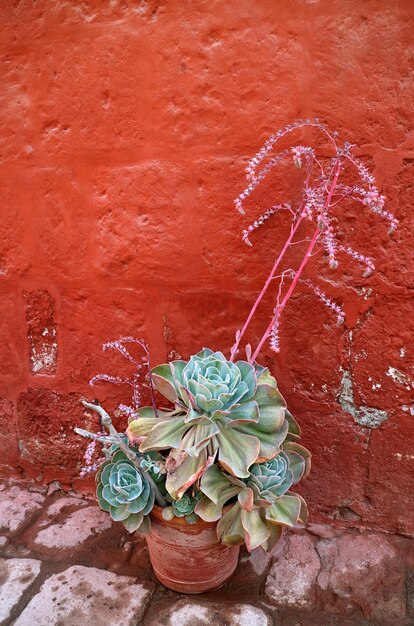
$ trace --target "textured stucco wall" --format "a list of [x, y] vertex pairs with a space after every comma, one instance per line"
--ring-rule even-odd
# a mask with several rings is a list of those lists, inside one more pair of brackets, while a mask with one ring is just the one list
[[[96, 371], [126, 372], [121, 360], [101, 353], [101, 342], [129, 333], [149, 340], [153, 364], [178, 355], [185, 357], [204, 346], [227, 350], [272, 263], [272, 247], [279, 244], [285, 231], [275, 223], [259, 236], [264, 246], [247, 249], [239, 235], [248, 222], [234, 211], [232, 203], [244, 183], [244, 164], [274, 129], [298, 118], [317, 116], [359, 147], [359, 155], [369, 163], [401, 226], [390, 240], [385, 225], [356, 211], [347, 213], [343, 228], [357, 248], [376, 257], [377, 274], [362, 280], [355, 266], [347, 262], [336, 275], [320, 264], [326, 292], [343, 304], [349, 319], [340, 329], [321, 304], [300, 289], [286, 311], [279, 357], [266, 350], [261, 360], [271, 368], [303, 430], [303, 440], [314, 455], [314, 470], [301, 489], [309, 501], [312, 518], [413, 534], [414, 403], [413, 398], [413, 212], [414, 138], [413, 133], [414, 3], [410, 0], [264, 0], [216, 1], [162, 0], [105, 2], [4, 0], [0, 5], [0, 70], [1, 248], [0, 434], [2, 473], [19, 472], [69, 482], [77, 475], [84, 445], [72, 433], [72, 426], [85, 422], [78, 398], [96, 396], [109, 407], [129, 398], [123, 389], [100, 386], [93, 391], [86, 383]], [[251, 339], [257, 338], [271, 311], [270, 299], [252, 326]], [[281, 181], [268, 191], [288, 200], [289, 187]]]

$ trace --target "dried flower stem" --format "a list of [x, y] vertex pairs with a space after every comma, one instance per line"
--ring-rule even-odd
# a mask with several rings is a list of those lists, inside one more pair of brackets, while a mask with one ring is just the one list
[[[82, 404], [87, 408], [99, 414], [103, 426], [107, 429], [117, 445], [124, 453], [133, 465], [141, 472], [145, 474], [146, 478], [153, 488], [156, 501], [159, 506], [163, 507], [167, 506], [166, 500], [165, 500], [151, 476], [146, 468], [141, 466], [140, 458], [145, 458], [132, 451], [129, 447], [121, 438], [112, 423], [112, 421], [108, 413], [99, 405], [93, 404], [86, 401], [82, 401]], [[78, 429], [78, 434], [80, 434]]]

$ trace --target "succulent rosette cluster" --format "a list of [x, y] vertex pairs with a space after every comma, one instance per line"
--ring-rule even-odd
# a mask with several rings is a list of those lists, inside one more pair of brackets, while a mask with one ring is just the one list
[[179, 499], [216, 460], [229, 474], [241, 479], [249, 477], [249, 468], [255, 463], [267, 461], [277, 455], [289, 429], [289, 423], [286, 417], [286, 404], [277, 387], [276, 381], [265, 368], [254, 366], [245, 361], [229, 362], [221, 352], [204, 349], [187, 361], [178, 360], [152, 368], [152, 380], [158, 391], [168, 400], [174, 404], [174, 410], [156, 413], [152, 407], [144, 407], [138, 411], [138, 419], [131, 421], [127, 431], [130, 440], [140, 442], [140, 452], [171, 449], [166, 466], [167, 470], [166, 489], [173, 499]]
[[111, 457], [102, 464], [96, 476], [98, 501], [101, 508], [109, 513], [113, 521], [121, 521], [127, 530], [131, 532], [138, 530], [146, 533], [149, 529], [149, 520], [148, 515], [154, 506], [154, 493], [148, 481], [138, 468], [134, 466], [121, 450], [117, 450]]
[[217, 522], [217, 535], [224, 544], [238, 545], [244, 542], [250, 551], [260, 545], [268, 551], [281, 535], [283, 526], [293, 526], [306, 520], [307, 510], [305, 500], [290, 490], [310, 470], [310, 454], [298, 441], [300, 434], [299, 426], [288, 410], [274, 378], [266, 368], [241, 360], [234, 362], [227, 360], [221, 352], [204, 349], [187, 361], [179, 360], [152, 368], [151, 383], [172, 406], [160, 409], [155, 403], [136, 409], [125, 434], [117, 434], [105, 411], [89, 403], [85, 404], [103, 415], [109, 425], [110, 436], [102, 438], [106, 457], [97, 474], [97, 496], [101, 508], [109, 513], [114, 521], [121, 521], [129, 531], [150, 532], [149, 515], [156, 499], [165, 520], [180, 518], [190, 524], [198, 521]]
[[199, 517], [195, 512], [195, 507], [202, 496], [201, 492], [196, 492], [194, 495], [190, 493], [185, 494], [178, 500], [172, 501], [172, 506], [163, 508], [162, 513], [164, 519], [171, 520], [175, 517], [181, 518], [185, 518], [185, 521], [190, 524], [197, 522]]
[[[209, 467], [201, 479], [200, 488], [203, 496], [194, 511], [203, 519], [210, 522], [218, 521], [217, 534], [223, 544], [238, 545], [245, 543], [249, 551], [260, 546], [267, 550], [271, 549], [281, 536], [283, 526], [293, 526], [307, 521], [307, 506], [302, 497], [289, 491], [300, 479], [306, 476], [310, 469], [310, 453], [296, 442], [291, 450], [289, 444], [274, 458], [264, 463], [253, 465], [248, 478], [241, 480], [225, 473], [216, 465]], [[234, 502], [223, 513], [223, 508], [228, 501]]]

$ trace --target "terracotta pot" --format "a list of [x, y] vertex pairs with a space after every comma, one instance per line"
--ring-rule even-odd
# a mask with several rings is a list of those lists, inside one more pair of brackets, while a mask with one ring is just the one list
[[200, 520], [194, 524], [188, 524], [185, 519], [175, 517], [170, 521], [163, 520], [161, 507], [155, 506], [151, 513], [151, 532], [146, 538], [151, 561], [155, 574], [159, 581], [167, 587], [175, 591], [192, 594], [202, 593], [219, 587], [231, 576], [237, 567], [239, 547], [231, 547], [223, 545], [218, 541], [216, 533], [216, 523], [210, 523]]

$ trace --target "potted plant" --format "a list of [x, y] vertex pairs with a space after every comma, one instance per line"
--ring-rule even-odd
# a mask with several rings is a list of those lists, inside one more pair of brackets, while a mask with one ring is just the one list
[[[91, 382], [105, 381], [131, 384], [134, 390], [133, 406], [119, 408], [129, 416], [126, 432], [118, 433], [107, 412], [99, 405], [84, 401], [84, 406], [100, 415], [103, 432], [96, 434], [77, 428], [76, 432], [92, 440], [86, 451], [87, 464], [82, 473], [96, 471], [98, 504], [130, 532], [145, 533], [155, 574], [163, 584], [175, 590], [190, 593], [199, 593], [220, 586], [236, 570], [239, 545], [245, 543], [249, 551], [259, 547], [270, 551], [280, 538], [284, 527], [294, 527], [307, 521], [307, 507], [303, 498], [292, 490], [310, 471], [310, 453], [299, 443], [300, 427], [291, 414], [272, 374], [257, 361], [266, 340], [275, 352], [279, 352], [279, 329], [281, 315], [299, 281], [320, 298], [335, 315], [340, 325], [345, 319], [344, 310], [304, 275], [304, 268], [317, 251], [325, 251], [329, 267], [336, 270], [340, 255], [345, 254], [362, 264], [366, 277], [374, 270], [373, 260], [348, 246], [337, 229], [342, 202], [359, 203], [388, 221], [392, 231], [398, 225], [395, 217], [384, 209], [384, 200], [367, 168], [355, 157], [352, 144], [337, 145], [337, 137], [316, 120], [304, 120], [288, 126], [271, 137], [247, 166], [248, 187], [235, 199], [236, 208], [243, 214], [246, 201], [271, 170], [282, 163], [290, 163], [298, 169], [301, 197], [297, 205], [275, 204], [243, 231], [243, 240], [250, 246], [252, 233], [266, 221], [283, 211], [291, 216], [290, 232], [242, 328], [238, 330], [228, 358], [221, 352], [205, 348], [185, 360], [176, 360], [151, 368], [148, 347], [143, 341], [128, 337], [104, 345], [104, 349], [116, 349], [137, 366], [132, 380], [98, 374]], [[275, 308], [268, 325], [254, 349], [246, 344], [244, 358], [240, 356], [241, 342], [258, 306], [270, 286], [275, 286]], [[293, 145], [275, 154], [275, 147], [292, 133], [304, 128], [312, 128], [320, 132], [324, 142], [322, 157], [311, 146]], [[297, 270], [283, 267], [286, 252], [298, 244], [304, 248]], [[144, 376], [151, 400], [150, 406], [141, 406], [139, 388], [144, 366]], [[145, 352], [145, 362], [137, 360], [126, 346], [137, 343]], [[103, 444], [103, 454], [96, 459], [96, 443]]]

